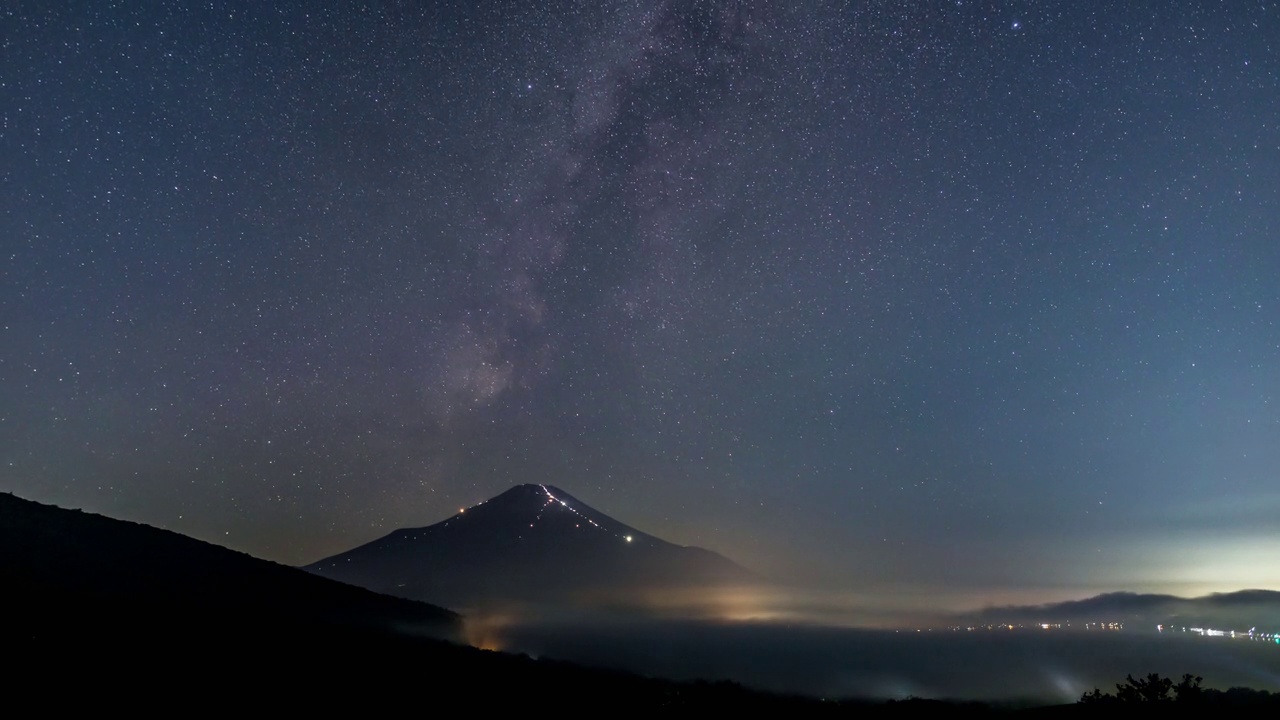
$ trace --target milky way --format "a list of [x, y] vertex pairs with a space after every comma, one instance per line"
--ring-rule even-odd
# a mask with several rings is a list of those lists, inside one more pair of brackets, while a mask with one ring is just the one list
[[1274, 4], [1128, 3], [1118, 9], [1063, 2], [833, 3], [637, 2], [413, 3], [273, 8], [258, 3], [10, 5], [0, 18], [0, 490], [177, 530], [285, 563], [307, 563], [402, 527], [429, 525], [518, 483], [552, 483], [628, 524], [677, 543], [705, 545], [765, 574], [883, 598], [932, 598], [955, 605], [1064, 598], [1109, 589], [1197, 592], [1279, 586], [1280, 513], [1280, 192], [1280, 8]]

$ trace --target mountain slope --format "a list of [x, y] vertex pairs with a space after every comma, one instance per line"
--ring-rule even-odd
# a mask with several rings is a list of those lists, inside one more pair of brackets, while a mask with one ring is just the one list
[[197, 636], [228, 641], [233, 637], [247, 642], [256, 637], [296, 637], [328, 630], [359, 632], [407, 629], [428, 637], [454, 638], [460, 630], [458, 616], [445, 609], [376, 594], [157, 528], [33, 502], [0, 493], [0, 587], [4, 587], [10, 622], [4, 626], [5, 640], [35, 646], [72, 642], [81, 646], [89, 642], [136, 641], [145, 636], [171, 648]]
[[307, 566], [308, 571], [389, 594], [463, 607], [472, 607], [509, 601], [564, 604], [624, 603], [635, 594], [749, 584], [760, 581], [755, 575], [718, 554], [701, 548], [677, 546], [615, 520], [553, 486], [521, 485], [430, 527], [398, 530], [378, 540]]

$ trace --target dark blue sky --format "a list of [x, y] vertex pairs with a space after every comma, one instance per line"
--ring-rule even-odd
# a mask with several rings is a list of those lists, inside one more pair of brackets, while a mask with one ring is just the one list
[[820, 583], [875, 602], [969, 605], [1127, 589], [1186, 593], [1280, 585], [1280, 121], [1280, 7], [1271, 2], [747, 3], [637, 2], [258, 4], [14, 2], [0, 16], [0, 490], [158, 525], [287, 563], [309, 562], [405, 526], [426, 525], [521, 482], [551, 482], [608, 514], [672, 541], [707, 546], [774, 577]]

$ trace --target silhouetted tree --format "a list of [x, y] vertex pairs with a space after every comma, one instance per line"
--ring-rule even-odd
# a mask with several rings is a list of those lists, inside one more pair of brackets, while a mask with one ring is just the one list
[[1201, 685], [1203, 678], [1200, 676], [1193, 676], [1189, 673], [1183, 675], [1181, 680], [1174, 688], [1175, 695], [1178, 702], [1197, 702], [1203, 700], [1205, 695], [1204, 691]]
[[1131, 675], [1127, 675], [1125, 684], [1116, 684], [1117, 690], [1116, 695], [1106, 694], [1097, 688], [1082, 695], [1079, 702], [1089, 704], [1169, 702], [1174, 701], [1184, 703], [1201, 701], [1205, 697], [1201, 684], [1203, 677], [1184, 674], [1176, 686], [1171, 678], [1161, 678], [1158, 673], [1152, 673], [1143, 678], [1136, 679]]
[[1126, 677], [1127, 682], [1123, 685], [1117, 684], [1117, 697], [1120, 702], [1158, 702], [1171, 701], [1170, 693], [1173, 687], [1173, 681], [1168, 678], [1161, 678], [1157, 673], [1151, 673], [1146, 678], [1134, 679], [1131, 674]]
[[1101, 688], [1096, 688], [1091, 692], [1087, 692], [1083, 694], [1078, 702], [1082, 704], [1108, 704], [1117, 702], [1116, 696], [1101, 692]]

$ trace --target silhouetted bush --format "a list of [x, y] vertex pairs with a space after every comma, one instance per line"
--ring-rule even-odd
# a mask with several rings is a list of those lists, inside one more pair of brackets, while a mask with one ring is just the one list
[[1142, 678], [1126, 677], [1126, 683], [1116, 685], [1117, 694], [1104, 693], [1098, 688], [1083, 694], [1078, 702], [1082, 704], [1129, 705], [1136, 703], [1170, 703], [1241, 708], [1280, 708], [1280, 695], [1268, 691], [1237, 687], [1224, 691], [1202, 688], [1203, 677], [1186, 674], [1176, 683], [1153, 672]]

